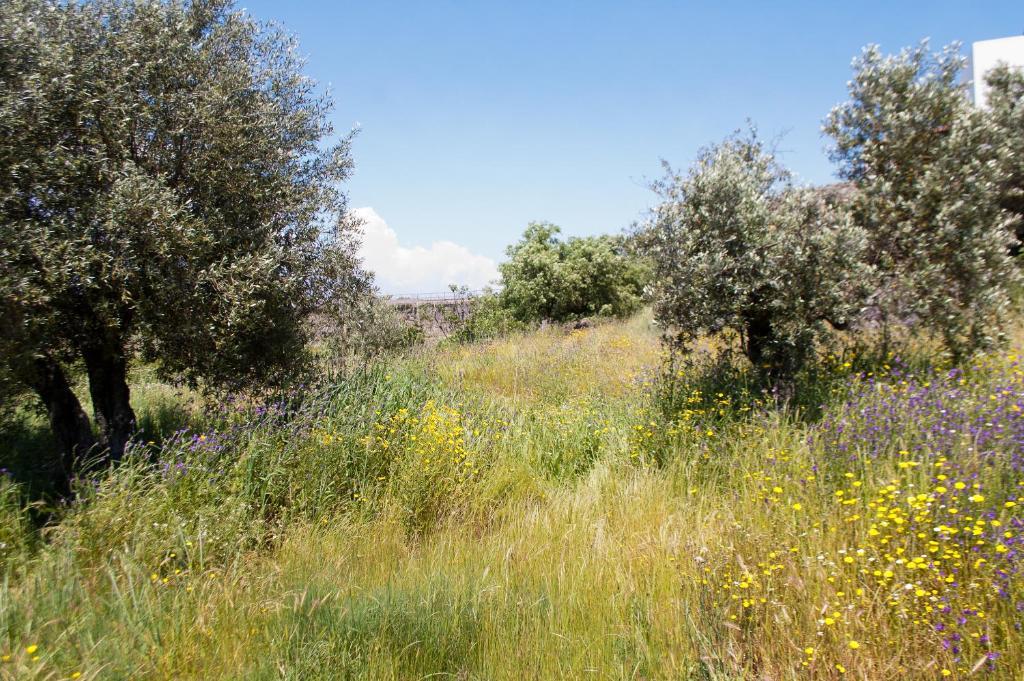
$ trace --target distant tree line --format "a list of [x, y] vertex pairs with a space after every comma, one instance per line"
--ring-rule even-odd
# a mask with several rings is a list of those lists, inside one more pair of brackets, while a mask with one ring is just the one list
[[430, 313], [427, 324], [447, 338], [459, 342], [471, 342], [488, 339], [531, 328], [544, 323], [581, 324], [633, 314], [644, 305], [646, 291], [650, 284], [651, 268], [646, 258], [638, 253], [632, 239], [622, 235], [607, 235], [561, 238], [559, 226], [544, 222], [533, 222], [528, 225], [521, 239], [506, 249], [507, 259], [498, 266], [501, 276], [498, 289], [488, 288], [478, 295], [471, 295], [464, 287], [452, 286], [452, 304], [439, 307], [427, 307]]

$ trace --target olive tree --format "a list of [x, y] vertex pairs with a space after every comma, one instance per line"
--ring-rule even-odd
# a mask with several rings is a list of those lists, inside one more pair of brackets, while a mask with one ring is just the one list
[[607, 235], [559, 239], [560, 228], [549, 223], [530, 223], [520, 241], [507, 248], [508, 260], [499, 265], [502, 278], [501, 303], [518, 320], [523, 322], [544, 320], [563, 321], [596, 315], [622, 316], [638, 310], [648, 274], [645, 263], [629, 250], [622, 235]]
[[[310, 313], [367, 286], [354, 254], [355, 226], [346, 219], [346, 202], [338, 184], [350, 174], [349, 136], [331, 142], [330, 102], [303, 73], [293, 40], [278, 30], [258, 24], [224, 0], [161, 1], [153, 0], [10, 0], [0, 4], [0, 298], [3, 319], [0, 340], [6, 374], [38, 395], [62, 449], [65, 474], [94, 448], [120, 458], [136, 427], [127, 378], [130, 365], [137, 356], [153, 362], [163, 374], [212, 385], [238, 387], [275, 379], [303, 359]], [[71, 387], [77, 366], [87, 375], [97, 435]]]
[[840, 164], [840, 174], [855, 184], [854, 216], [867, 233], [869, 261], [880, 273], [878, 308], [886, 318], [912, 322], [939, 334], [954, 357], [999, 340], [1010, 302], [1009, 291], [1019, 274], [1009, 254], [1015, 240], [1009, 215], [1002, 206], [1004, 159], [992, 118], [971, 104], [960, 76], [964, 63], [956, 44], [933, 54], [925, 42], [891, 57], [870, 45], [854, 63], [855, 76], [849, 83], [850, 99], [831, 111], [824, 128], [834, 140], [833, 156]]
[[1002, 149], [1001, 183], [1002, 187], [1000, 204], [1010, 215], [1012, 231], [1017, 241], [1013, 248], [1013, 255], [1019, 255], [1024, 237], [1024, 69], [1014, 69], [1002, 64], [985, 75], [989, 86], [988, 109], [987, 114], [996, 131], [996, 142]]
[[818, 190], [794, 188], [789, 175], [754, 132], [734, 136], [701, 151], [694, 165], [683, 175], [666, 166], [667, 176], [653, 187], [663, 199], [639, 230], [639, 239], [654, 264], [654, 295], [656, 319], [665, 326], [670, 343], [685, 350], [701, 336], [729, 333], [737, 335], [746, 356], [763, 379], [784, 384], [801, 369], [829, 328], [846, 329], [860, 310], [869, 274], [860, 262], [865, 243], [863, 232], [853, 224], [838, 198]]

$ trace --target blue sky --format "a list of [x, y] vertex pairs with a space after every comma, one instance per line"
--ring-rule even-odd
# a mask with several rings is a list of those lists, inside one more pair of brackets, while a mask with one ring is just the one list
[[[448, 276], [475, 285], [531, 220], [555, 221], [569, 235], [620, 231], [642, 215], [655, 198], [645, 185], [661, 174], [660, 158], [685, 168], [701, 146], [720, 139], [752, 118], [766, 137], [783, 133], [783, 160], [805, 183], [829, 182], [833, 174], [819, 125], [832, 106], [844, 99], [851, 60], [866, 43], [878, 43], [889, 53], [928, 36], [936, 47], [957, 39], [963, 43], [1024, 33], [1024, 1], [825, 2], [355, 2], [251, 0], [240, 4], [258, 19], [277, 21], [299, 37], [310, 75], [329, 88], [338, 106], [333, 118], [339, 131], [362, 127], [354, 148], [356, 172], [348, 187], [351, 202], [368, 221], [368, 234], [385, 289], [438, 288]], [[417, 279], [413, 270], [428, 260], [431, 271]]]

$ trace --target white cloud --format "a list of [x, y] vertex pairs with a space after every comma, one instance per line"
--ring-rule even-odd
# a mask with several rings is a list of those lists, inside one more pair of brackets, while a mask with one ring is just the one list
[[377, 285], [383, 293], [429, 293], [446, 291], [449, 284], [465, 285], [472, 289], [481, 289], [499, 277], [496, 263], [488, 257], [473, 253], [465, 247], [450, 241], [435, 241], [429, 247], [401, 245], [397, 234], [372, 207], [362, 207], [352, 211], [362, 222], [363, 237], [360, 252], [365, 267], [375, 273]]

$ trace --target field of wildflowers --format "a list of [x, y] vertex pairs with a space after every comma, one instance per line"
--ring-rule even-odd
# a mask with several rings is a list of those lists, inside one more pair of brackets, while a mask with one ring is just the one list
[[780, 407], [779, 398], [747, 390], [742, 367], [711, 371], [700, 360], [666, 370], [656, 331], [644, 316], [575, 332], [553, 329], [404, 359], [266, 404], [226, 403], [215, 409], [169, 403], [166, 390], [148, 387], [139, 414], [166, 428], [111, 475], [82, 483], [79, 499], [43, 528], [11, 477], [0, 477], [0, 678], [55, 679], [218, 678], [354, 678], [861, 679], [1023, 678], [1024, 592], [1020, 571], [1024, 492], [1024, 366], [1015, 349], [982, 356], [964, 367], [892, 355], [873, 363], [850, 355], [831, 356], [803, 392], [805, 407]]

